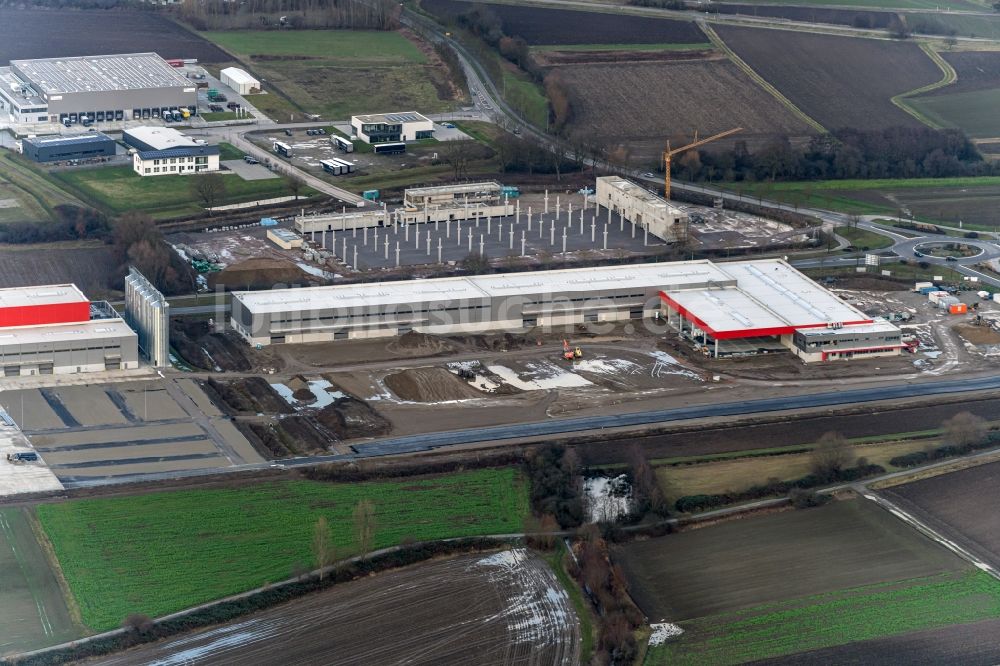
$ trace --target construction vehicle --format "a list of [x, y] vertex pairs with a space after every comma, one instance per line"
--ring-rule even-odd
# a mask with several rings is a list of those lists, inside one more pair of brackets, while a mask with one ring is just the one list
[[563, 339], [563, 357], [565, 360], [572, 361], [576, 359], [582, 358], [583, 354], [582, 349], [578, 346], [573, 348], [567, 340]]
[[13, 463], [38, 461], [38, 454], [32, 451], [19, 451], [6, 454], [6, 457], [8, 461]]
[[669, 200], [671, 196], [671, 171], [672, 157], [677, 154], [708, 143], [734, 134], [743, 130], [743, 128], [735, 128], [717, 134], [704, 139], [699, 140], [696, 133], [693, 142], [682, 147], [672, 149], [669, 140], [663, 155], [665, 174], [665, 188], [664, 199]]

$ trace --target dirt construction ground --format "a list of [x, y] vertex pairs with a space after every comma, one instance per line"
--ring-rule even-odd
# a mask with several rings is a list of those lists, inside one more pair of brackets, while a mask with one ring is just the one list
[[233, 624], [195, 632], [91, 663], [118, 666], [142, 663], [229, 664], [329, 664], [367, 666], [374, 664], [443, 664], [573, 665], [579, 662], [579, 625], [569, 598], [545, 562], [521, 549], [488, 555], [478, 554], [433, 561], [351, 582], [254, 615]]

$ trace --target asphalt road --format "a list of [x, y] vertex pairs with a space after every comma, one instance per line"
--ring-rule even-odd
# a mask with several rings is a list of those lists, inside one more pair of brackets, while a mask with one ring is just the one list
[[[352, 447], [360, 458], [424, 451], [446, 446], [523, 438], [554, 436], [612, 428], [642, 426], [693, 419], [741, 415], [797, 409], [812, 409], [876, 401], [1000, 389], [1000, 376], [924, 383], [906, 384], [746, 401], [708, 404], [662, 410], [656, 410], [601, 416], [555, 419], [539, 422], [414, 435], [358, 444]], [[290, 465], [321, 463], [321, 458], [301, 458], [284, 463]]]

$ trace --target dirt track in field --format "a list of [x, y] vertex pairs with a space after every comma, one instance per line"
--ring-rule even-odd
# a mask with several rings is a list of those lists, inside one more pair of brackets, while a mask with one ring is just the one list
[[521, 550], [488, 555], [476, 554], [429, 562], [351, 582], [248, 617], [231, 624], [192, 633], [90, 663], [119, 666], [143, 663], [228, 664], [335, 664], [339, 666], [385, 664], [446, 664], [573, 665], [579, 660], [579, 628], [570, 600], [544, 561]]
[[949, 537], [954, 539], [991, 564], [1000, 565], [1000, 521], [994, 512], [982, 510], [990, 504], [1000, 490], [1000, 463], [990, 463], [925, 479], [883, 491], [887, 495]]

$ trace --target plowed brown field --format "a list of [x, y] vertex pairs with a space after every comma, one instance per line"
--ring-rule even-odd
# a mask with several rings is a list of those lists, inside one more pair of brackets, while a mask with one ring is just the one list
[[421, 664], [572, 665], [579, 661], [579, 628], [570, 600], [547, 565], [535, 556], [518, 549], [490, 556], [472, 555], [434, 561], [340, 585], [225, 626], [192, 633], [96, 662], [107, 666], [154, 663], [217, 664], [327, 664], [367, 666], [377, 664]]
[[807, 136], [813, 131], [770, 95], [754, 83], [732, 63], [721, 59], [649, 64], [569, 66], [559, 68], [560, 75], [572, 91], [574, 113], [572, 132], [635, 145], [639, 159], [655, 158], [668, 138], [677, 134], [692, 135], [696, 130], [703, 136], [736, 127], [745, 128], [735, 139], [756, 143], [777, 135]]
[[[939, 81], [943, 76], [942, 72], [916, 44], [900, 42], [719, 25], [715, 30], [729, 47], [752, 68], [805, 113], [830, 130], [849, 127], [864, 129], [876, 129], [894, 126], [923, 126], [918, 120], [892, 104], [891, 97]], [[720, 107], [733, 104], [721, 96], [718, 103]]]

